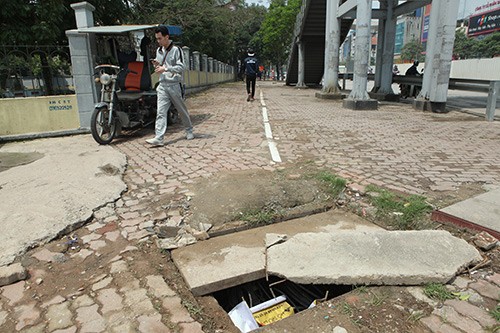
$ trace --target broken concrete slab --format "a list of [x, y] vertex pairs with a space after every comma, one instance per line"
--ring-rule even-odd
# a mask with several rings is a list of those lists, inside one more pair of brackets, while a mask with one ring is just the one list
[[194, 295], [204, 295], [265, 277], [265, 270], [266, 234], [272, 234], [286, 235], [289, 237], [302, 232], [339, 232], [343, 230], [376, 230], [380, 228], [354, 214], [341, 211], [334, 210], [328, 212], [235, 233], [214, 238], [172, 251], [172, 258]]
[[9, 285], [18, 281], [23, 280], [27, 278], [27, 270], [23, 267], [21, 263], [17, 263], [7, 266], [0, 267], [0, 287], [7, 285]]
[[433, 220], [441, 222], [448, 222], [473, 229], [485, 231], [500, 239], [500, 188], [498, 188], [469, 199], [457, 203], [434, 212], [433, 211], [432, 218]]
[[127, 187], [122, 178], [126, 163], [126, 156], [110, 146], [104, 146], [96, 144], [90, 135], [75, 136], [9, 143], [2, 147], [2, 152], [19, 153], [40, 153], [41, 157], [26, 164], [13, 167], [0, 173], [0, 223], [2, 230], [0, 237], [0, 267], [13, 262], [17, 255], [24, 253], [27, 249], [53, 239], [64, 230], [71, 230], [84, 223], [91, 217], [94, 209], [116, 200]]
[[267, 268], [268, 274], [280, 276], [299, 284], [391, 285], [417, 285], [429, 283], [445, 283], [452, 279], [459, 270], [481, 260], [481, 256], [477, 249], [462, 239], [452, 236], [449, 232], [440, 230], [398, 231], [357, 231], [302, 233], [291, 237], [285, 242], [267, 248]]

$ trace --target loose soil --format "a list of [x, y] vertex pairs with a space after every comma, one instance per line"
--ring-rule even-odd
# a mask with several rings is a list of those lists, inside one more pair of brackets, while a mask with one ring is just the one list
[[[331, 209], [346, 209], [384, 226], [382, 221], [376, 221], [367, 196], [347, 186], [341, 196], [333, 196], [328, 185], [318, 179], [317, 175], [324, 170], [320, 169], [313, 163], [306, 162], [283, 166], [274, 172], [252, 170], [220, 174], [193, 184], [186, 196], [175, 197], [167, 195], [161, 197], [153, 204], [166, 207], [174, 201], [179, 206], [185, 207], [186, 222], [195, 227], [201, 223], [212, 223], [216, 232], [232, 232], [236, 226], [246, 228], [256, 227], [242, 220], [243, 216], [261, 210], [272, 212], [272, 218], [261, 223], [271, 223]], [[357, 288], [353, 287], [353, 291], [336, 298], [321, 303], [315, 308], [295, 315], [259, 330], [265, 332], [331, 332], [337, 326], [345, 327], [349, 332], [429, 332], [417, 321], [420, 316], [429, 314], [432, 310], [428, 304], [418, 301], [408, 293], [407, 288], [390, 286]], [[57, 295], [72, 297], [84, 292], [88, 282], [102, 275], [102, 269], [125, 248], [125, 240], [121, 239], [110, 246], [99, 257], [91, 256], [85, 260], [84, 265], [72, 258], [46, 263], [34, 259], [30, 256], [37, 250], [28, 252], [22, 259], [23, 264], [30, 269], [30, 277], [27, 281], [33, 299], [49, 300]], [[227, 314], [212, 296], [193, 297], [171, 259], [169, 251], [159, 251], [152, 239], [138, 244], [139, 249], [122, 255], [132, 258], [131, 274], [138, 278], [153, 274], [162, 274], [170, 287], [179, 294], [192, 317], [201, 323], [205, 332], [240, 332], [232, 324]], [[429, 202], [438, 208], [466, 199], [483, 192], [482, 184], [465, 184], [456, 191], [430, 193]], [[44, 246], [50, 251], [71, 254], [85, 248], [86, 244], [75, 244], [68, 246], [68, 237], [63, 237]], [[475, 232], [430, 222], [428, 215], [426, 223], [434, 228], [443, 228], [469, 241]], [[483, 254], [492, 261], [484, 270], [500, 270], [500, 251], [496, 249]], [[81, 228], [73, 233], [79, 239], [90, 232], [85, 228]], [[107, 225], [102, 232], [117, 229], [115, 222]], [[36, 283], [39, 276], [43, 276], [43, 283]]]

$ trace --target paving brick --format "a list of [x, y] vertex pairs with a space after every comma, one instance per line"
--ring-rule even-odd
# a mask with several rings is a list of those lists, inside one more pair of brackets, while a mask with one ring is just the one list
[[110, 312], [122, 309], [123, 305], [122, 304], [122, 297], [117, 293], [115, 289], [112, 288], [108, 289], [99, 290], [97, 299], [102, 305], [101, 312], [104, 316]]
[[18, 302], [23, 298], [24, 294], [25, 282], [21, 281], [10, 285], [1, 287], [0, 289], [2, 296], [6, 297], [9, 301], [9, 304], [12, 305]]
[[48, 307], [47, 312], [45, 316], [48, 322], [48, 328], [49, 332], [59, 329], [64, 329], [70, 327], [72, 324], [72, 314], [69, 308], [69, 303], [65, 302], [64, 303], [52, 305]]
[[51, 333], [76, 333], [77, 329], [76, 325], [65, 329], [57, 330]]
[[196, 322], [192, 322], [188, 323], [180, 323], [179, 325], [181, 328], [181, 332], [184, 333], [203, 333], [202, 326], [200, 323]]
[[154, 296], [158, 298], [161, 298], [169, 296], [175, 296], [176, 294], [166, 283], [163, 278], [164, 277], [158, 276], [153, 276], [151, 275], [146, 277], [147, 284]]
[[163, 299], [163, 307], [171, 314], [170, 321], [174, 323], [188, 322], [192, 322], [193, 320], [190, 315], [186, 308], [182, 305], [181, 300], [177, 295], [173, 297], [167, 297]]
[[488, 326], [492, 326], [496, 324], [496, 322], [490, 314], [484, 310], [465, 301], [455, 300], [448, 300], [444, 303], [454, 308], [460, 315], [473, 319], [484, 327]]
[[171, 332], [170, 329], [161, 322], [161, 315], [157, 314], [159, 315], [145, 316], [141, 316], [136, 319], [139, 323], [139, 332], [144, 333], [166, 333]]
[[456, 328], [458, 328], [466, 332], [481, 332], [482, 328], [480, 324], [474, 320], [467, 317], [461, 316], [453, 307], [445, 305], [444, 307], [434, 309], [433, 314], [439, 316], [442, 320]]
[[474, 289], [475, 290], [481, 295], [497, 301], [500, 301], [500, 287], [497, 286], [484, 280], [477, 280], [479, 281], [469, 284], [469, 287]]
[[434, 333], [462, 333], [464, 332], [460, 331], [444, 322], [440, 317], [434, 315], [430, 315], [432, 316], [420, 319], [420, 322], [424, 324], [426, 326]]
[[35, 307], [35, 303], [33, 302], [31, 303], [17, 306], [14, 310], [14, 317], [17, 323], [15, 327], [18, 331], [24, 328], [24, 327], [33, 325], [39, 319], [40, 315], [40, 311]]
[[95, 304], [91, 306], [78, 308], [76, 311], [77, 313], [76, 320], [80, 323], [81, 327], [80, 332], [84, 333], [88, 333], [103, 332], [105, 328], [105, 322], [102, 316], [98, 312], [98, 306], [99, 305]]
[[16, 263], [14, 264], [0, 267], [0, 287], [3, 286], [11, 284], [20, 280], [22, 280], [26, 279], [27, 275], [27, 271], [20, 263]]
[[499, 273], [495, 273], [492, 275], [487, 277], [486, 279], [491, 282], [500, 287], [500, 275]]

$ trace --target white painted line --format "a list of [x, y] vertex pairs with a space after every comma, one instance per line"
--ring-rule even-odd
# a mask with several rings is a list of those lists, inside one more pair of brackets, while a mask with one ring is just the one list
[[267, 111], [267, 108], [266, 107], [262, 107], [262, 111], [263, 119], [264, 122], [269, 122]]
[[266, 123], [265, 121], [264, 126], [266, 137], [268, 140], [272, 140], [273, 138], [270, 124], [267, 121]]
[[268, 141], [269, 148], [271, 153], [271, 156], [274, 162], [276, 162], [281, 163], [282, 161], [280, 157], [279, 152], [277, 148], [276, 143], [273, 141]]
[[273, 138], [271, 127], [268, 116], [267, 108], [264, 101], [264, 96], [262, 90], [260, 92], [260, 99], [262, 107], [262, 113], [265, 132], [266, 137], [268, 142], [268, 144], [272, 159], [274, 162], [281, 163], [282, 161], [279, 152], [277, 148], [277, 145]]

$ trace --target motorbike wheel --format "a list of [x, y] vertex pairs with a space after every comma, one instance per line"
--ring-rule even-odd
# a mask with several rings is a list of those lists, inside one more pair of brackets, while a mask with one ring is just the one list
[[167, 124], [170, 125], [177, 123], [179, 121], [179, 117], [178, 112], [175, 108], [176, 107], [171, 106], [167, 114]]
[[95, 141], [102, 145], [109, 144], [113, 139], [116, 133], [117, 127], [117, 122], [115, 118], [109, 125], [109, 119], [110, 114], [107, 107], [103, 107], [101, 108], [96, 108], [93, 113], [91, 117], [91, 132], [93, 137]]

